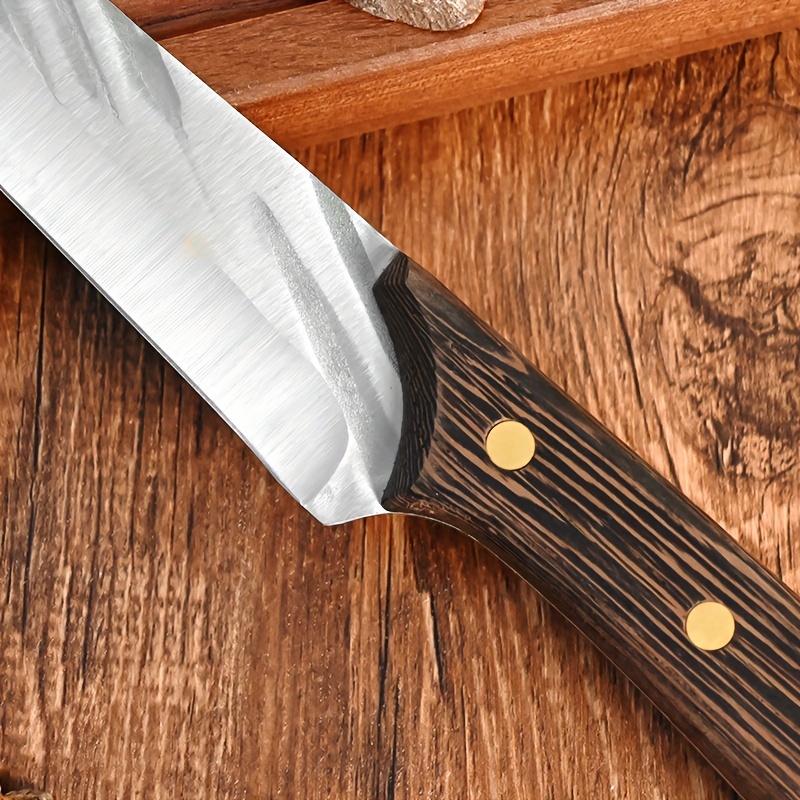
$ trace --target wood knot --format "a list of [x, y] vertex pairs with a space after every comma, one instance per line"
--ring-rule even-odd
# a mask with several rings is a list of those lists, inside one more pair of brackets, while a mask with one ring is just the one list
[[[705, 282], [681, 268], [674, 268], [666, 281], [660, 315], [656, 327], [665, 375], [674, 391], [679, 418], [705, 441], [705, 449], [720, 469], [767, 480], [798, 466], [796, 442], [800, 436], [800, 270], [796, 265], [794, 273], [761, 281], [757, 273], [767, 264], [783, 263], [796, 249], [796, 243], [765, 236], [758, 243], [748, 242], [739, 250], [744, 265], [753, 265], [723, 280]], [[752, 261], [754, 250], [768, 250], [773, 258], [765, 262], [759, 255], [757, 268]]]
[[785, 146], [798, 140], [794, 110], [747, 107], [732, 112], [721, 104], [712, 125], [686, 139], [685, 146], [660, 154], [658, 175], [648, 183], [648, 200], [656, 210], [648, 235], [651, 253], [664, 254], [660, 285], [647, 313], [647, 341], [658, 362], [657, 370], [666, 381], [675, 424], [710, 457], [720, 471], [768, 480], [798, 469], [797, 441], [800, 437], [800, 226], [795, 202], [800, 188], [800, 156], [796, 147]]

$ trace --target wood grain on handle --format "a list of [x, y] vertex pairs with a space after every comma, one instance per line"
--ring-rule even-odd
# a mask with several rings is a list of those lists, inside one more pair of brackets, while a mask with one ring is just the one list
[[[401, 255], [384, 273], [375, 290], [398, 353], [406, 401], [403, 433], [395, 469], [383, 500], [387, 509], [423, 515], [450, 524], [472, 535], [528, 580], [649, 696], [745, 800], [797, 800], [800, 796], [800, 599], [738, 546], [734, 540], [564, 394], [424, 271]], [[483, 447], [487, 431], [504, 418], [520, 419], [530, 427], [537, 440], [536, 456], [526, 468], [512, 473], [491, 465]], [[696, 648], [684, 633], [686, 613], [703, 599], [723, 602], [736, 616], [734, 640], [723, 650], [708, 652]]]

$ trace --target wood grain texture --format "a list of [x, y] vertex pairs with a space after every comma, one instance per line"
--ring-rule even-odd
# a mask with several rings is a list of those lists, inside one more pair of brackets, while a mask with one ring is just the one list
[[[295, 147], [434, 116], [526, 92], [737, 41], [800, 25], [800, 4], [792, 0], [598, 0], [490, 0], [478, 21], [467, 29], [442, 35], [372, 18], [340, 0], [301, 4], [280, 14], [263, 13], [274, 7], [268, 0], [117, 0], [119, 6], [159, 35], [171, 35], [162, 44], [279, 143]], [[237, 23], [194, 30], [203, 20], [205, 25], [234, 19], [239, 12], [249, 18]], [[191, 32], [178, 35], [183, 24]]]
[[[382, 502], [387, 509], [444, 522], [470, 535], [528, 581], [635, 683], [746, 800], [800, 800], [800, 599], [743, 551], [735, 541], [569, 398], [433, 278], [400, 254], [381, 276], [374, 290], [396, 349], [404, 391], [403, 430], [397, 460]], [[689, 610], [706, 600], [721, 603], [735, 616], [734, 639], [721, 651], [709, 653], [695, 647], [683, 628]], [[534, 433], [536, 457], [523, 469], [507, 470], [494, 467], [484, 445], [490, 430], [502, 420], [518, 420]]]
[[[21, 216], [5, 207], [0, 235], [0, 746], [0, 785], [48, 788], [58, 800], [128, 797], [231, 797], [524, 798], [528, 800], [731, 800], [735, 796], [628, 682], [524, 583], [466, 537], [414, 518], [382, 518], [324, 530], [292, 502], [237, 439]], [[302, 161], [414, 258], [455, 290], [475, 311], [734, 535], [742, 545], [796, 591], [800, 588], [800, 416], [792, 410], [798, 396], [800, 189], [800, 35], [788, 34], [304, 151]]]
[[304, 5], [309, 5], [322, 0], [118, 0], [117, 6], [148, 31], [151, 36], [162, 38], [189, 33], [241, 21], [266, 14], [297, 8]]

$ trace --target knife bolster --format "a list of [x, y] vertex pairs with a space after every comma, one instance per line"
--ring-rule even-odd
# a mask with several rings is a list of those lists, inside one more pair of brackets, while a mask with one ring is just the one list
[[[382, 502], [387, 510], [417, 514], [452, 525], [476, 539], [529, 582], [628, 676], [746, 800], [800, 799], [800, 600], [749, 555], [724, 531], [570, 399], [421, 268], [401, 254], [376, 283], [375, 294], [396, 349], [404, 393], [404, 419], [398, 456]], [[527, 466], [510, 470], [497, 467], [486, 453], [486, 436], [503, 419], [521, 422], [535, 435], [535, 454]], [[703, 649], [687, 634], [686, 620], [691, 610], [709, 600], [730, 611], [736, 623], [733, 638], [718, 650]]]

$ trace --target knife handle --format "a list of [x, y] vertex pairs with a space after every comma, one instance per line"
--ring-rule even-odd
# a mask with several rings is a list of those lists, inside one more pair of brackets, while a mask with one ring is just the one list
[[[398, 256], [378, 281], [374, 291], [396, 349], [404, 393], [404, 416], [400, 447], [383, 503], [388, 510], [420, 515], [452, 525], [479, 541], [528, 581], [627, 675], [746, 800], [798, 800], [800, 796], [800, 599], [737, 545], [723, 530], [555, 386], [435, 280], [404, 256]], [[501, 469], [488, 457], [487, 433], [503, 419], [519, 421], [533, 434], [536, 450], [530, 463], [519, 469]], [[687, 632], [688, 613], [703, 601], [717, 601], [731, 612], [736, 626], [729, 644], [717, 650], [700, 649]]]

